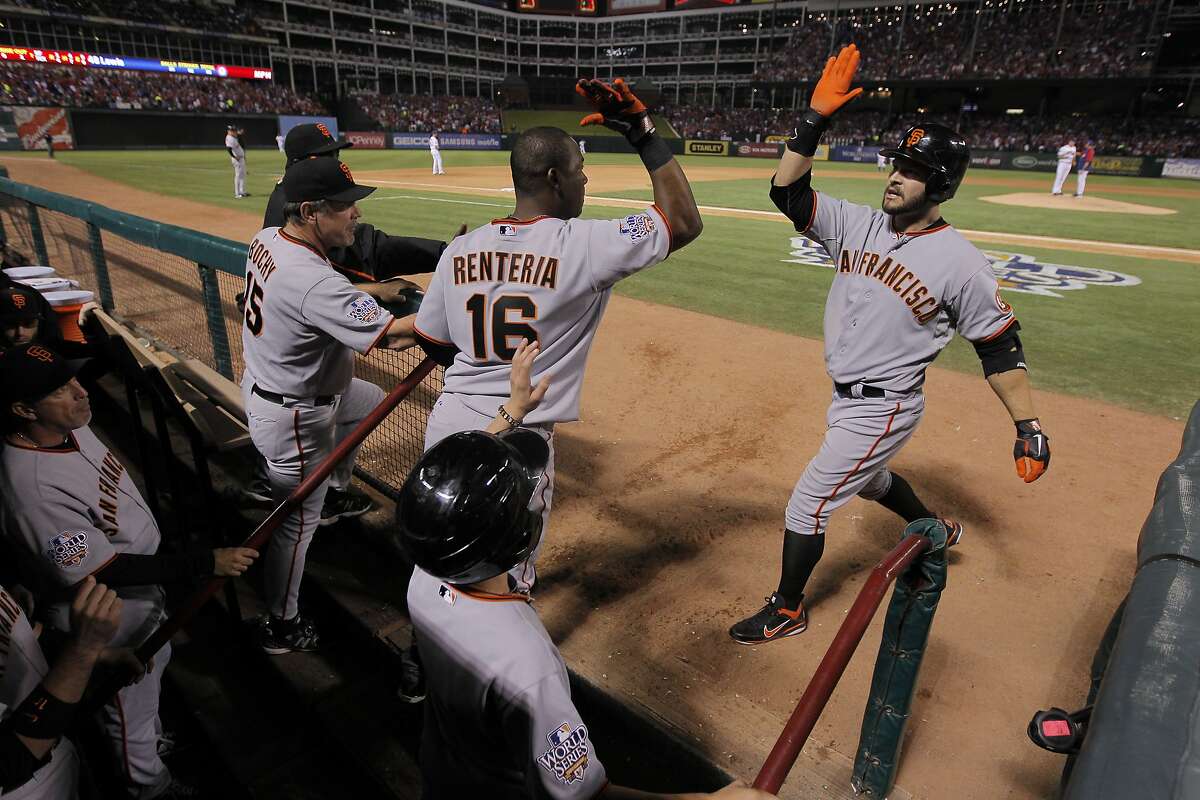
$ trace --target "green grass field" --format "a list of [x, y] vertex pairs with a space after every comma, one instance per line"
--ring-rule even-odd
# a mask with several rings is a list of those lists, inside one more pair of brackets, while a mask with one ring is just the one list
[[[1022, 337], [1037, 387], [1093, 398], [1157, 414], [1183, 417], [1200, 394], [1200, 264], [1025, 246], [985, 245], [986, 250], [1018, 254], [1043, 266], [1025, 266], [1022, 279], [1053, 283], [1052, 276], [1079, 276], [1070, 267], [1113, 271], [1140, 280], [1140, 284], [1051, 290], [1059, 297], [1007, 290], [1004, 297], [1017, 308], [1023, 327]], [[790, 263], [794, 232], [782, 220], [734, 218], [709, 213], [702, 238], [661, 265], [619, 284], [617, 293], [808, 337], [820, 338], [824, 298], [833, 272], [820, 266]], [[982, 195], [1035, 190], [965, 183], [958, 196], [944, 207], [945, 217], [960, 228], [1200, 249], [1200, 204], [1195, 197], [1122, 194], [1122, 190], [1200, 192], [1200, 187], [1187, 182], [1095, 176], [1089, 179], [1089, 194], [1174, 209], [1171, 216], [1143, 216], [1004, 207], [979, 200]], [[143, 189], [260, 214], [283, 161], [277, 152], [251, 151], [248, 157], [250, 199], [232, 199], [231, 170], [224, 152], [214, 151], [80, 152], [61, 154], [64, 161], [94, 174]], [[489, 190], [467, 195], [419, 187], [385, 186], [361, 204], [365, 219], [391, 233], [436, 237], [448, 236], [461, 221], [476, 226], [512, 210], [511, 195]], [[817, 164], [814, 184], [830, 194], [873, 205], [878, 202], [883, 181], [871, 165]], [[698, 203], [729, 208], [772, 209], [763, 178], [749, 175], [745, 180], [694, 181]], [[428, 166], [428, 154], [418, 151], [348, 151], [345, 158], [356, 172]], [[471, 185], [471, 166], [506, 164], [507, 153], [445, 151], [447, 181]], [[969, 346], [956, 340], [938, 360], [938, 366], [979, 374], [978, 360]], [[684, 171], [706, 167], [769, 169], [770, 162], [755, 159], [683, 158]], [[989, 171], [975, 173], [982, 178], [1021, 178], [1050, 183], [1050, 175]], [[588, 155], [590, 167], [637, 163], [631, 158], [615, 155]], [[615, 217], [628, 212], [610, 206], [590, 205], [586, 217]], [[601, 194], [648, 199], [644, 191]], [[822, 170], [864, 176], [821, 178]]]

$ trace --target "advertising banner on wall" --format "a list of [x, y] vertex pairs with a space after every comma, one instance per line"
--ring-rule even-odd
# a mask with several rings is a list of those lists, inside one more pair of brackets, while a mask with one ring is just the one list
[[1005, 153], [1005, 158], [1002, 167], [1029, 171], [1056, 171], [1057, 158], [1054, 153]]
[[17, 136], [20, 142], [20, 149], [29, 150], [46, 150], [45, 137], [50, 135], [55, 150], [73, 150], [75, 146], [68, 113], [65, 109], [40, 107], [16, 106], [4, 109], [11, 113]]
[[382, 132], [372, 132], [348, 131], [345, 135], [347, 140], [353, 143], [356, 149], [385, 149], [387, 140], [386, 134]]
[[685, 140], [684, 147], [684, 153], [688, 155], [699, 155], [724, 156], [728, 154], [729, 150], [729, 141], [716, 141], [694, 140]]
[[279, 133], [285, 137], [290, 130], [297, 125], [302, 124], [314, 124], [321, 123], [325, 125], [333, 137], [338, 137], [338, 129], [336, 117], [316, 116], [279, 115]]
[[1169, 158], [1164, 162], [1162, 173], [1163, 177], [1183, 178], [1200, 180], [1200, 159]]
[[734, 145], [734, 151], [737, 156], [742, 157], [779, 158], [784, 150], [783, 145], [779, 143], [766, 143], [745, 142]]
[[[481, 150], [498, 150], [501, 146], [501, 134], [468, 134], [438, 133], [440, 149]], [[390, 134], [392, 148], [400, 149], [428, 149], [430, 133], [410, 132]]]
[[835, 146], [830, 149], [829, 160], [843, 162], [866, 163], [875, 163], [880, 147], [879, 145], [870, 145], [868, 146]]
[[1144, 158], [1139, 156], [1096, 156], [1093, 161], [1091, 172], [1099, 174], [1136, 176], [1142, 174]]

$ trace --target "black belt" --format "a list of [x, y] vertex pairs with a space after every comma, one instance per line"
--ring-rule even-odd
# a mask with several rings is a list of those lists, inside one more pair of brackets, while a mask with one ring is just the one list
[[843, 398], [848, 399], [853, 399], [852, 388], [859, 384], [861, 388], [861, 396], [864, 398], [874, 398], [876, 399], [885, 397], [885, 391], [880, 388], [863, 384], [855, 383], [835, 383], [835, 388], [838, 395]]
[[[262, 398], [279, 405], [285, 405], [288, 400], [300, 400], [309, 398], [288, 398], [283, 395], [263, 389], [255, 384], [251, 391]], [[331, 405], [336, 399], [338, 395], [324, 395], [311, 398], [314, 406], [324, 406]]]

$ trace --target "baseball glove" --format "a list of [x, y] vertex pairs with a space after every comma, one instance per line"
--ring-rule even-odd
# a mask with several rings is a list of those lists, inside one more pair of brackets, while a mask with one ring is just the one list
[[616, 78], [611, 86], [598, 79], [580, 79], [576, 85], [576, 92], [586, 99], [596, 111], [581, 119], [580, 126], [600, 124], [623, 135], [635, 147], [647, 137], [655, 133], [655, 128], [645, 105], [621, 78]]
[[1048, 444], [1048, 437], [1044, 433], [1037, 419], [1019, 420], [1016, 424], [1017, 436], [1014, 446], [1014, 458], [1018, 475], [1027, 483], [1031, 483], [1039, 478], [1048, 468], [1050, 460], [1050, 450]]

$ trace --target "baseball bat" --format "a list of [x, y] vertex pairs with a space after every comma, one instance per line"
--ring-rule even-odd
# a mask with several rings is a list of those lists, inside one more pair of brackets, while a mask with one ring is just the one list
[[828, 701], [880, 604], [888, 588], [898, 575], [931, 546], [931, 539], [916, 533], [907, 536], [875, 566], [817, 668], [811, 680], [758, 774], [752, 787], [774, 794], [778, 792]]
[[[272, 512], [239, 546], [260, 550], [278, 527], [329, 475], [336, 465], [364, 440], [383, 420], [434, 368], [435, 362], [427, 356], [392, 390], [333, 450]], [[142, 664], [147, 664], [154, 654], [191, 620], [203, 605], [223, 587], [227, 577], [213, 577], [208, 583], [196, 592], [135, 651]], [[113, 696], [111, 692], [100, 696], [107, 698]]]

